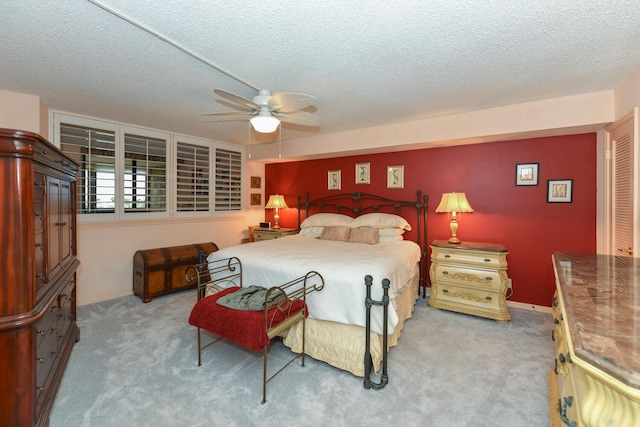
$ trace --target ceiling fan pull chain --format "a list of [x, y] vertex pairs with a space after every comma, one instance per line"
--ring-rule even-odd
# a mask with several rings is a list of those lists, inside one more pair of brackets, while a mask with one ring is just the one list
[[282, 125], [280, 122], [279, 127], [279, 158], [282, 158]]
[[249, 136], [248, 153], [248, 159], [251, 159], [251, 133], [252, 135], [251, 127], [251, 123], [249, 123], [248, 132], [249, 130]]

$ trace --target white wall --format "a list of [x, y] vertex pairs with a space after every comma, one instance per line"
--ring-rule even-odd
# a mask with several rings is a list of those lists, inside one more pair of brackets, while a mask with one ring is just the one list
[[36, 96], [0, 90], [0, 127], [4, 128], [22, 130], [36, 133], [48, 139], [48, 120], [49, 116], [47, 106]]
[[618, 120], [630, 113], [636, 107], [640, 107], [640, 65], [615, 89], [615, 119]]

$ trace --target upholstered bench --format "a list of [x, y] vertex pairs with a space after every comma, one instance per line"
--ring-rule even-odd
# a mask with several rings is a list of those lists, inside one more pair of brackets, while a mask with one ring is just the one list
[[[303, 276], [281, 285], [265, 289], [258, 297], [265, 296], [260, 309], [236, 309], [221, 304], [223, 299], [229, 300], [233, 295], [242, 293], [242, 269], [240, 261], [235, 258], [202, 265], [193, 266], [187, 273], [187, 280], [198, 279], [198, 300], [193, 308], [189, 318], [189, 323], [197, 328], [198, 348], [198, 366], [201, 366], [201, 353], [204, 348], [225, 338], [254, 351], [263, 351], [264, 356], [263, 371], [263, 394], [262, 403], [266, 403], [266, 384], [283, 369], [300, 356], [304, 367], [304, 322], [308, 314], [305, 298], [311, 292], [321, 290], [325, 282], [319, 273], [312, 271]], [[267, 379], [267, 354], [271, 340], [299, 321], [303, 321], [303, 334], [302, 353], [295, 355], [283, 368]], [[217, 336], [217, 338], [202, 346], [201, 329]]]

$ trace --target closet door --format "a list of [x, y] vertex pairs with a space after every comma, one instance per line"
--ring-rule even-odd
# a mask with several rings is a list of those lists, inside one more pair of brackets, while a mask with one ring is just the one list
[[634, 256], [638, 249], [638, 198], [636, 194], [636, 190], [638, 183], [638, 172], [640, 168], [637, 159], [638, 153], [637, 144], [636, 125], [638, 118], [638, 109], [636, 108], [633, 113], [619, 121], [614, 123], [607, 128], [608, 138], [608, 150], [610, 157], [608, 180], [608, 213], [609, 221], [607, 221], [608, 247], [609, 253], [613, 255]]

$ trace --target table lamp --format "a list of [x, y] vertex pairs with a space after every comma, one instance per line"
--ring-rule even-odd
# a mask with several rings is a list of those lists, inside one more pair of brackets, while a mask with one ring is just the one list
[[450, 193], [443, 193], [440, 203], [436, 209], [436, 213], [450, 213], [450, 227], [452, 235], [447, 242], [454, 244], [458, 244], [462, 242], [456, 236], [458, 227], [457, 218], [457, 214], [464, 212], [469, 213], [474, 212], [467, 199], [465, 193], [457, 193], [454, 192]]
[[284, 199], [283, 195], [274, 194], [276, 195], [270, 195], [268, 202], [265, 208], [270, 209], [275, 209], [274, 219], [275, 225], [271, 228], [275, 229], [279, 229], [280, 227], [278, 223], [279, 221], [279, 209], [284, 208], [288, 208], [288, 207]]

